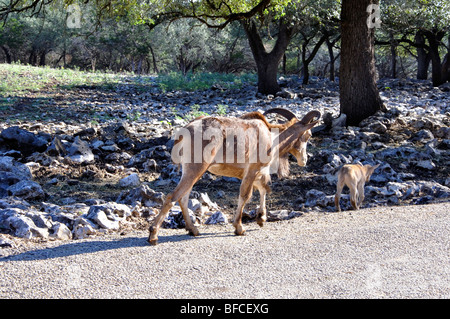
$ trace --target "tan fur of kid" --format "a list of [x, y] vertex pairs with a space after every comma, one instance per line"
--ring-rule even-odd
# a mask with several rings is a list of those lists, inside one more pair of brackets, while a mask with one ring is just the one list
[[335, 205], [337, 211], [341, 211], [339, 202], [342, 190], [345, 185], [350, 189], [350, 199], [352, 207], [356, 210], [359, 208], [364, 199], [364, 189], [365, 183], [369, 181], [371, 176], [376, 168], [380, 165], [379, 164], [374, 166], [369, 165], [351, 164], [346, 164], [339, 170], [338, 175], [337, 189], [335, 197]]

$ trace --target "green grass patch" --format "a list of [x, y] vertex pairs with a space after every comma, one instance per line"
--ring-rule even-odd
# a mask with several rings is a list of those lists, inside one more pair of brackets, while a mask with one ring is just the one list
[[62, 88], [66, 89], [75, 88], [78, 86], [103, 86], [107, 88], [112, 86], [120, 82], [120, 76], [115, 74], [102, 73], [98, 72], [94, 73], [68, 69], [58, 69], [47, 67], [38, 67], [16, 64], [0, 64], [0, 94], [3, 96], [22, 96], [27, 92], [38, 92], [44, 90], [50, 90], [56, 88]]
[[250, 73], [235, 74], [213, 73], [207, 72], [189, 73], [184, 75], [179, 72], [173, 72], [155, 77], [151, 76], [137, 76], [133, 74], [118, 74], [99, 72], [89, 72], [69, 69], [45, 67], [37, 67], [12, 63], [14, 64], [0, 64], [0, 95], [4, 96], [26, 96], [27, 92], [51, 91], [53, 89], [76, 89], [82, 87], [97, 87], [103, 90], [114, 90], [118, 85], [125, 84], [134, 86], [139, 91], [145, 91], [155, 85], [155, 80], [159, 89], [163, 92], [180, 90], [185, 91], [193, 91], [209, 89], [215, 87], [218, 89], [239, 89], [246, 83], [256, 83], [257, 79], [256, 74]]
[[254, 83], [257, 79], [256, 74], [247, 73], [239, 74], [229, 74], [205, 72], [191, 73], [184, 75], [178, 72], [171, 72], [164, 75], [159, 75], [156, 79], [160, 89], [164, 92], [169, 91], [175, 91], [179, 90], [186, 91], [193, 91], [209, 89], [214, 86], [220, 89], [237, 89], [242, 87], [244, 83]]

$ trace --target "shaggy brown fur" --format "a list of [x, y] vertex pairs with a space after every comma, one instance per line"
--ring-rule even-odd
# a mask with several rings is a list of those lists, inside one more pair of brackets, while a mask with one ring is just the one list
[[[158, 237], [158, 231], [165, 217], [177, 200], [181, 208], [187, 229], [191, 235], [197, 236], [199, 232], [190, 219], [187, 207], [190, 192], [193, 186], [200, 178], [207, 171], [220, 176], [236, 177], [242, 180], [239, 195], [239, 200], [233, 223], [236, 235], [243, 235], [245, 231], [242, 225], [242, 215], [245, 204], [250, 198], [255, 187], [260, 192], [260, 203], [257, 215], [257, 223], [262, 227], [267, 218], [265, 203], [266, 195], [270, 190], [268, 185], [270, 181], [270, 169], [277, 160], [279, 165], [278, 174], [283, 175], [288, 174], [288, 153], [293, 154], [297, 159], [299, 165], [304, 166], [306, 162], [306, 143], [311, 134], [310, 129], [318, 123], [320, 112], [312, 110], [302, 120], [298, 120], [295, 115], [284, 124], [271, 125], [262, 114], [255, 112], [247, 114], [239, 118], [215, 117], [201, 117], [186, 125], [183, 129], [186, 139], [182, 138], [178, 139], [174, 146], [180, 154], [175, 153], [182, 166], [182, 176], [180, 182], [172, 193], [168, 194], [160, 212], [149, 229], [148, 243], [157, 245]], [[200, 162], [196, 162], [195, 157], [201, 155], [195, 148], [194, 135], [208, 130], [216, 134], [209, 140], [201, 140], [201, 152], [208, 151]], [[225, 150], [234, 145], [234, 152], [230, 153], [232, 158], [224, 161], [222, 155], [229, 155]], [[242, 137], [242, 133], [247, 131], [255, 133], [251, 135], [245, 134], [245, 139], [239, 143], [236, 136]], [[240, 161], [237, 150], [244, 147], [244, 161]], [[274, 140], [274, 132], [270, 128], [278, 128], [278, 138]], [[172, 150], [172, 158], [174, 158], [174, 150]], [[256, 162], [249, 160], [256, 158]]]

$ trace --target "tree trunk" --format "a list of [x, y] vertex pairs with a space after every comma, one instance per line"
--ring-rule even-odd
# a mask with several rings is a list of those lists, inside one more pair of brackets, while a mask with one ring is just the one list
[[292, 29], [281, 21], [280, 21], [278, 37], [274, 47], [271, 52], [267, 52], [264, 45], [253, 18], [242, 22], [244, 28], [246, 33], [251, 50], [257, 66], [258, 82], [258, 92], [264, 94], [274, 94], [281, 90], [277, 81], [277, 76], [278, 66], [286, 50], [292, 35]]
[[92, 72], [95, 72], [96, 71], [96, 67], [97, 59], [94, 57], [92, 57], [91, 60], [91, 68]]
[[333, 51], [334, 46], [339, 40], [341, 37], [340, 33], [332, 42], [330, 39], [332, 35], [328, 30], [324, 29], [324, 34], [326, 37], [326, 43], [328, 51], [329, 57], [329, 68], [330, 66], [329, 77], [330, 81], [335, 82], [335, 62], [339, 56], [340, 54], [339, 52], [335, 57], [334, 53], [334, 49]]
[[424, 34], [428, 41], [430, 50], [429, 51], [431, 59], [432, 67], [432, 82], [434, 87], [438, 87], [440, 85], [444, 82], [442, 78], [441, 61], [439, 54], [439, 48], [440, 42], [445, 35], [445, 31], [425, 31]]
[[414, 36], [414, 41], [417, 46], [417, 80], [426, 80], [428, 77], [428, 68], [430, 64], [431, 58], [430, 60], [430, 55], [424, 47], [425, 45], [425, 39], [423, 35], [422, 31], [417, 31], [415, 37]]
[[301, 67], [301, 56], [302, 52], [301, 45], [299, 45], [296, 47], [298, 51], [297, 54], [296, 69], [298, 72], [299, 74]]
[[46, 58], [47, 50], [45, 49], [44, 48], [41, 52], [40, 56], [39, 65], [40, 66], [45, 66], [46, 64]]
[[301, 77], [303, 78], [302, 80], [302, 84], [305, 85], [309, 83], [309, 63], [307, 62], [306, 55], [306, 51], [307, 45], [309, 41], [305, 37], [304, 41], [305, 40], [302, 45], [302, 62]]
[[390, 41], [391, 61], [391, 77], [395, 79], [396, 77], [397, 79], [397, 44], [395, 40], [393, 32], [390, 32]]
[[11, 64], [12, 62], [12, 57], [11, 52], [8, 46], [4, 45], [1, 46], [1, 47], [3, 50], [5, 55], [6, 63]]
[[347, 125], [358, 125], [360, 121], [372, 115], [380, 110], [386, 111], [386, 109], [381, 100], [376, 83], [376, 74], [374, 54], [374, 29], [369, 29], [367, 24], [368, 14], [366, 10], [369, 4], [378, 4], [378, 0], [343, 0], [341, 11], [341, 52], [340, 75], [340, 112], [347, 115]]
[[448, 52], [443, 59], [442, 68], [442, 81], [445, 82], [449, 81], [450, 83], [450, 55]]
[[281, 90], [277, 80], [278, 66], [279, 62], [270, 59], [266, 58], [256, 60], [257, 67], [258, 81], [258, 92], [262, 94], [275, 94]]
[[37, 62], [37, 54], [36, 50], [34, 46], [33, 45], [28, 59], [28, 64], [33, 65], [31, 66], [35, 66]]
[[160, 73], [159, 72], [157, 67], [156, 58], [154, 51], [152, 47], [153, 46], [149, 46], [150, 52], [152, 57], [153, 67], [153, 72], [156, 74]]
[[143, 58], [141, 57], [139, 57], [139, 59], [137, 63], [137, 74], [140, 75], [144, 72], [142, 72], [142, 68]]
[[418, 64], [417, 71], [417, 79], [420, 80], [426, 80], [428, 77], [428, 71], [430, 60], [430, 55], [423, 46], [425, 45], [425, 39], [423, 35], [422, 31], [418, 31], [415, 36], [415, 43], [417, 46], [417, 60]]
[[333, 43], [330, 41], [329, 36], [327, 36], [326, 41], [329, 57], [329, 68], [330, 66], [329, 77], [330, 81], [335, 81], [335, 63], [336, 57], [335, 59], [333, 48]]
[[302, 84], [304, 84], [305, 85], [309, 83], [309, 65], [312, 61], [316, 55], [318, 51], [321, 46], [325, 41], [327, 37], [326, 35], [322, 35], [318, 42], [315, 45], [313, 49], [308, 58], [306, 58], [306, 51], [307, 46], [312, 39], [313, 38], [307, 39], [305, 35], [304, 37], [305, 41], [303, 44], [302, 49], [302, 54], [303, 74], [303, 79]]

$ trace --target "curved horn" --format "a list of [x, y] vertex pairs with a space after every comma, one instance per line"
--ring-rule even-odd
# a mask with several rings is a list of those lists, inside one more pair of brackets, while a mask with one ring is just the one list
[[262, 115], [266, 116], [267, 114], [274, 113], [278, 114], [284, 117], [289, 121], [293, 118], [296, 118], [295, 114], [290, 111], [286, 109], [278, 108], [273, 108], [268, 110]]
[[[320, 119], [321, 115], [322, 114], [318, 111], [311, 111], [305, 115], [300, 122], [304, 124], [308, 124], [313, 122], [314, 120], [317, 121]], [[318, 119], [315, 119], [316, 118]]]

